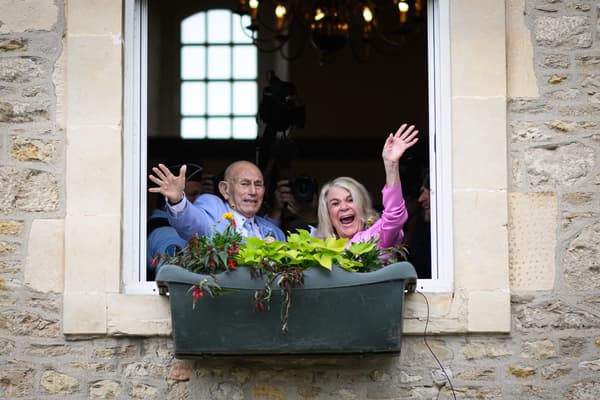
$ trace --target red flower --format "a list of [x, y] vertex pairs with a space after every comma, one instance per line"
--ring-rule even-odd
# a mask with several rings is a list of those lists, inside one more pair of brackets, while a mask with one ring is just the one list
[[228, 265], [231, 269], [235, 270], [236, 269], [235, 264], [235, 262], [231, 259], [228, 260]]
[[151, 266], [152, 268], [156, 268], [157, 264], [160, 259], [160, 254], [157, 254], [156, 256], [152, 258], [151, 262]]
[[200, 286], [196, 285], [195, 285], [192, 292], [192, 295], [194, 299], [194, 305], [196, 304], [198, 300], [204, 296], [204, 294], [203, 290]]

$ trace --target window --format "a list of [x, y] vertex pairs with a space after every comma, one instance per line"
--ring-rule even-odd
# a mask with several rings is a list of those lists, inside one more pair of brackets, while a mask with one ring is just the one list
[[255, 118], [257, 110], [257, 51], [250, 37], [243, 32], [243, 23], [240, 16], [228, 10], [211, 10], [190, 15], [181, 22], [180, 121], [180, 136], [185, 139], [255, 139], [257, 135], [257, 126]]
[[[147, 191], [144, 184], [147, 167], [144, 137], [162, 131], [169, 131], [176, 125], [182, 139], [255, 139], [257, 132], [256, 122], [258, 75], [256, 65], [258, 56], [250, 38], [240, 31], [243, 24], [238, 15], [228, 10], [213, 10], [188, 12], [178, 20], [177, 39], [182, 44], [177, 50], [177, 68], [165, 64], [157, 72], [156, 62], [148, 62], [148, 53], [155, 52], [155, 45], [145, 43], [154, 33], [149, 31], [148, 26], [154, 19], [152, 12], [148, 13], [147, 0], [136, 0], [131, 36], [133, 41], [132, 51], [128, 52], [126, 85], [130, 85], [130, 101], [138, 106], [132, 108], [140, 112], [126, 115], [127, 127], [136, 132], [125, 136], [134, 152], [124, 152], [137, 158], [138, 170], [134, 163], [126, 162], [126, 175], [132, 183], [129, 187], [139, 189], [126, 204], [127, 226], [144, 226]], [[449, 80], [448, 20], [440, 18], [440, 4], [445, 3], [429, 0], [428, 5], [428, 47], [429, 77], [429, 153], [432, 190], [432, 249], [432, 279], [419, 280], [419, 289], [429, 291], [451, 291], [453, 275], [452, 204]], [[153, 282], [145, 282], [145, 243], [143, 229], [133, 230], [125, 235], [129, 240], [124, 249], [124, 279], [128, 293], [147, 292], [155, 289]], [[177, 78], [176, 84], [178, 101], [177, 121], [165, 130], [162, 124], [168, 117], [152, 122], [160, 108], [143, 102], [145, 91], [150, 92], [148, 98], [168, 98], [164, 90], [156, 92], [161, 80], [167, 80], [165, 73], [172, 75], [175, 70]], [[243, 69], [239, 67], [252, 64], [253, 68]], [[168, 47], [163, 45], [160, 52], [165, 52]], [[174, 35], [166, 33], [166, 39]]]

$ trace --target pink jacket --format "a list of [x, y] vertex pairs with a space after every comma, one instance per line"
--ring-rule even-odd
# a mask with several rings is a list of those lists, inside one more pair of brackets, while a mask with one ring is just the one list
[[372, 226], [365, 230], [357, 232], [348, 243], [365, 242], [374, 237], [380, 239], [378, 248], [392, 247], [401, 243], [404, 237], [403, 227], [408, 217], [404, 199], [403, 197], [401, 183], [391, 187], [385, 186], [382, 190], [382, 194], [384, 210], [380, 218]]

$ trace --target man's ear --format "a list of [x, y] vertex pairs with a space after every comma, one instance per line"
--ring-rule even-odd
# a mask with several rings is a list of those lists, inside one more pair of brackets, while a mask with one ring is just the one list
[[227, 200], [229, 199], [229, 191], [228, 193], [229, 186], [228, 182], [224, 181], [220, 181], [218, 185], [219, 192], [220, 192], [223, 197]]

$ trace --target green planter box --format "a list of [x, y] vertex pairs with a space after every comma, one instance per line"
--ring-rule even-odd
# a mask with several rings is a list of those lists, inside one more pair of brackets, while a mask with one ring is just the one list
[[208, 276], [193, 273], [178, 266], [166, 265], [160, 268], [156, 279], [161, 295], [169, 293], [175, 354], [176, 358], [189, 358], [209, 356], [225, 356], [288, 354], [306, 355], [387, 353], [400, 353], [402, 336], [404, 296], [406, 291], [414, 291], [416, 284], [416, 272], [410, 263], [402, 262], [387, 266], [377, 271], [365, 273], [351, 273], [336, 267], [331, 272], [319, 267], [306, 269], [304, 286], [293, 289], [288, 322], [288, 331], [285, 335], [281, 330], [281, 300], [279, 288], [274, 284], [270, 310], [262, 312], [256, 312], [253, 299], [254, 292], [264, 287], [264, 280], [251, 278], [249, 268], [241, 266], [234, 271], [217, 274], [220, 286], [236, 290], [229, 293], [212, 298], [206, 294], [192, 309], [193, 300], [189, 288]]

